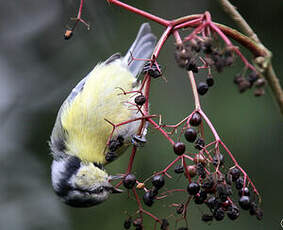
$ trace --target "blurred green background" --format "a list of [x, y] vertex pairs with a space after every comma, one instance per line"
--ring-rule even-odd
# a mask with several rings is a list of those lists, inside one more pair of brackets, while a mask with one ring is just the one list
[[[52, 190], [50, 180], [50, 165], [52, 160], [47, 144], [59, 107], [76, 83], [90, 71], [97, 62], [104, 60], [112, 54], [119, 51], [125, 53], [135, 36], [140, 25], [145, 19], [102, 1], [86, 1], [86, 6], [83, 11], [83, 16], [91, 25], [91, 30], [87, 31], [83, 25], [79, 25], [72, 39], [68, 41], [63, 40], [64, 28], [69, 22], [69, 18], [76, 15], [80, 0], [48, 0], [34, 1], [30, 0], [8, 1], [1, 0], [0, 17], [0, 147], [0, 230], [58, 230], [123, 229], [123, 222], [126, 216], [125, 211], [135, 211], [135, 202], [127, 199], [126, 193], [112, 197], [102, 205], [86, 209], [75, 209], [67, 206], [60, 202]], [[260, 222], [246, 212], [242, 212], [240, 218], [234, 222], [227, 220], [209, 225], [199, 221], [203, 209], [192, 205], [189, 209], [189, 229], [231, 229], [281, 229], [280, 222], [283, 217], [282, 180], [283, 153], [282, 148], [283, 133], [282, 118], [270, 90], [262, 98], [255, 98], [250, 91], [240, 96], [232, 82], [235, 75], [243, 65], [239, 64], [217, 76], [215, 87], [205, 96], [200, 99], [204, 109], [225, 142], [254, 181], [263, 198], [264, 219]], [[192, 93], [183, 71], [175, 65], [173, 40], [169, 39], [161, 53], [159, 61], [163, 67], [168, 83], [159, 79], [152, 82], [151, 107], [152, 113], [162, 113], [164, 122], [175, 123], [193, 110]], [[282, 19], [283, 5], [281, 0], [265, 1], [240, 1], [233, 1], [267, 47], [272, 50], [274, 67], [281, 81], [283, 69], [282, 62], [283, 57], [282, 38], [283, 34]], [[145, 0], [141, 1], [126, 1], [136, 6], [168, 19], [190, 14], [200, 13], [209, 10], [214, 20], [234, 26], [215, 1], [203, 0], [181, 0], [177, 1], [165, 0]], [[142, 178], [150, 176], [154, 170], [159, 170], [175, 157], [168, 143], [157, 132], [150, 130], [147, 145], [138, 152], [134, 172]], [[114, 174], [123, 172], [126, 167], [129, 153], [125, 153], [123, 157], [107, 167], [110, 172]], [[167, 207], [162, 202], [151, 208], [160, 217], [168, 216], [175, 211]], [[160, 37], [163, 28], [151, 22], [154, 33]], [[175, 187], [182, 186], [182, 180], [176, 179], [170, 181]], [[146, 229], [154, 229], [150, 219], [146, 224]]]

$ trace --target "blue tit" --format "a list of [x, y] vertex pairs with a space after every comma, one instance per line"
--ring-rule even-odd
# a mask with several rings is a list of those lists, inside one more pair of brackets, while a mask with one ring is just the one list
[[121, 93], [121, 88], [125, 91], [133, 91], [139, 89], [141, 83], [136, 78], [142, 70], [145, 63], [144, 59], [148, 59], [152, 55], [156, 42], [156, 38], [151, 32], [150, 24], [146, 23], [141, 26], [134, 42], [124, 57], [117, 53], [113, 55], [103, 63], [97, 64], [91, 72], [79, 82], [66, 99], [59, 110], [57, 117], [50, 139], [50, 147], [53, 157], [51, 169], [52, 184], [56, 193], [66, 204], [76, 207], [88, 207], [96, 205], [104, 201], [108, 198], [110, 193], [116, 193], [120, 191], [112, 186], [109, 181], [112, 177], [105, 171], [104, 167], [108, 162], [106, 156], [109, 152], [117, 156], [121, 155], [127, 148], [131, 144], [131, 140], [139, 130], [140, 120], [117, 127], [114, 132], [110, 141], [108, 140], [111, 135], [112, 127], [106, 120], [116, 124], [142, 116], [140, 112], [130, 109], [130, 102], [134, 103], [133, 94], [126, 94]]

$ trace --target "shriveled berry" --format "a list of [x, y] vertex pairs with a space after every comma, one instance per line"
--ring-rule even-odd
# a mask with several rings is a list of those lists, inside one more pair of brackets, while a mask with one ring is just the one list
[[208, 86], [208, 87], [212, 87], [214, 84], [214, 79], [212, 77], [208, 77], [206, 80], [206, 82]]
[[238, 218], [240, 214], [239, 209], [236, 205], [233, 205], [229, 207], [227, 212], [227, 216], [232, 220], [234, 220]]
[[248, 74], [247, 79], [252, 85], [255, 81], [256, 83], [256, 81], [259, 77], [257, 73], [254, 71], [253, 71], [249, 74]]
[[265, 94], [265, 92], [264, 88], [256, 88], [254, 91], [254, 95], [255, 97], [259, 97]]
[[190, 177], [194, 177], [197, 173], [197, 169], [196, 165], [189, 165], [188, 167], [187, 165], [187, 170], [190, 176]]
[[202, 163], [198, 163], [196, 167], [197, 167], [197, 173], [200, 177], [204, 179], [206, 176], [206, 172], [204, 167]]
[[163, 230], [168, 230], [169, 224], [168, 220], [166, 219], [162, 219], [162, 221], [160, 229]]
[[240, 177], [240, 173], [241, 173], [239, 169], [236, 167], [230, 169], [229, 174], [231, 174], [232, 178], [233, 183], [234, 182]]
[[200, 82], [198, 85], [197, 90], [200, 95], [205, 95], [207, 93], [208, 89], [208, 84], [204, 82]]
[[250, 215], [255, 215], [257, 210], [257, 204], [255, 202], [251, 202], [251, 203], [249, 211]]
[[136, 104], [141, 106], [142, 105], [146, 102], [146, 99], [144, 95], [140, 95], [134, 98], [136, 99], [134, 100]]
[[195, 112], [191, 117], [189, 123], [191, 124], [189, 125], [195, 126], [199, 126], [201, 124], [202, 118], [201, 120], [201, 115], [197, 112]]
[[148, 206], [151, 207], [152, 206], [154, 201], [152, 197], [152, 195], [150, 191], [148, 191], [144, 194], [143, 199], [144, 203]]
[[250, 196], [250, 193], [248, 188], [246, 187], [242, 188], [240, 191], [239, 189], [239, 193], [238, 193], [240, 197], [244, 195], [245, 196]]
[[176, 208], [176, 213], [178, 214], [182, 214], [184, 210], [184, 204], [182, 204]]
[[219, 221], [223, 220], [225, 216], [225, 212], [224, 212], [223, 208], [218, 208], [214, 210], [213, 215], [215, 219], [215, 220]]
[[216, 168], [219, 164], [219, 166], [222, 166], [224, 162], [224, 156], [220, 153], [216, 154], [213, 156], [213, 164]]
[[165, 183], [164, 176], [162, 175], [157, 175], [152, 178], [152, 182], [153, 186], [157, 189], [159, 189], [163, 187]]
[[128, 219], [124, 221], [124, 228], [126, 229], [130, 229], [132, 222], [131, 216], [129, 219], [128, 217]]
[[244, 76], [240, 75], [236, 75], [234, 79], [234, 83], [238, 85], [239, 83], [245, 80]]
[[124, 178], [123, 183], [124, 187], [128, 189], [132, 189], [135, 185], [136, 183], [136, 179], [135, 175], [131, 174], [129, 174]]
[[176, 174], [180, 174], [184, 172], [184, 169], [182, 165], [176, 165], [174, 171]]
[[250, 203], [250, 197], [248, 196], [242, 196], [239, 200], [239, 204], [242, 209], [247, 210], [249, 209], [251, 204]]
[[141, 227], [142, 223], [142, 219], [140, 218], [138, 218], [133, 221], [133, 225], [136, 227]]
[[262, 209], [259, 208], [257, 209], [255, 214], [257, 219], [260, 220], [264, 219], [263, 218], [263, 213]]
[[187, 128], [184, 134], [185, 138], [188, 142], [194, 142], [196, 140], [197, 134], [196, 130], [192, 128], [188, 128], [188, 130]]
[[198, 73], [198, 68], [196, 64], [192, 61], [188, 61], [186, 65], [185, 66], [188, 71], [191, 71], [195, 73]]
[[201, 221], [208, 222], [213, 220], [213, 215], [205, 214], [203, 214], [201, 219], [203, 220]]
[[187, 187], [187, 192], [191, 195], [196, 195], [198, 193], [200, 189], [200, 185], [199, 184], [195, 182], [191, 182]]
[[240, 177], [235, 181], [235, 185], [236, 189], [237, 189], [239, 190], [243, 188], [244, 180], [242, 177]]
[[115, 152], [107, 152], [105, 156], [105, 160], [108, 162], [111, 162], [115, 160], [118, 156]]
[[204, 166], [207, 162], [207, 161], [204, 155], [202, 154], [196, 154], [193, 160], [195, 164], [196, 163], [197, 164], [198, 163], [202, 163]]
[[174, 152], [178, 155], [180, 155], [184, 154], [186, 147], [184, 143], [182, 142], [176, 142], [173, 147]]
[[203, 138], [199, 137], [199, 139], [198, 137], [195, 143], [194, 147], [199, 150], [203, 149], [204, 145], [205, 147], [205, 142]]

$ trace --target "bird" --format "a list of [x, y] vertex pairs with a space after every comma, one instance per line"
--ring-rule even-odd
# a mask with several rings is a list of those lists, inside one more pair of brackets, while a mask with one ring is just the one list
[[[116, 128], [112, 134], [113, 128], [109, 122], [116, 124], [140, 117], [142, 116], [141, 112], [129, 108], [134, 96], [130, 94], [121, 93], [121, 89], [128, 92], [136, 90], [140, 88], [141, 84], [137, 77], [143, 70], [145, 63], [152, 55], [156, 42], [156, 37], [151, 31], [151, 26], [147, 23], [143, 23], [140, 28], [135, 40], [130, 47], [125, 56], [115, 53], [105, 61], [97, 64], [92, 71], [88, 74], [74, 87], [61, 106], [58, 112], [56, 120], [51, 134], [49, 143], [51, 154], [54, 157], [51, 165], [51, 177], [53, 189], [63, 202], [73, 207], [90, 207], [101, 203], [109, 198], [110, 194], [121, 193], [120, 189], [114, 187], [110, 182], [115, 176], [109, 175], [105, 169], [105, 165], [111, 162], [111, 158], [120, 156], [132, 143], [133, 137], [137, 134], [140, 124], [139, 120], [122, 125]], [[110, 159], [107, 159], [107, 153], [110, 153]], [[146, 128], [143, 132], [142, 136], [146, 134]]]

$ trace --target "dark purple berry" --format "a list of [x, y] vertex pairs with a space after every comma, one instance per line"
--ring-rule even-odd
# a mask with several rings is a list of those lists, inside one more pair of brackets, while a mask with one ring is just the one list
[[225, 212], [224, 212], [223, 208], [218, 208], [214, 210], [213, 215], [215, 219], [215, 220], [219, 221], [223, 220], [225, 216]]
[[254, 71], [252, 71], [249, 75], [248, 73], [247, 79], [251, 84], [252, 85], [255, 81], [256, 83], [256, 81], [259, 77], [257, 73]]
[[213, 196], [211, 196], [208, 200], [207, 198], [206, 204], [210, 209], [214, 209], [216, 204], [216, 198]]
[[174, 171], [177, 175], [178, 174], [184, 173], [184, 169], [182, 165], [176, 165]]
[[242, 209], [247, 210], [249, 209], [251, 204], [250, 205], [250, 200], [249, 196], [242, 196], [239, 200], [239, 204]]
[[229, 207], [227, 212], [227, 216], [232, 220], [234, 220], [238, 218], [240, 214], [239, 209], [236, 205], [233, 205]]
[[237, 190], [239, 190], [243, 188], [244, 180], [242, 177], [239, 177], [235, 182], [235, 186]]
[[263, 211], [259, 208], [257, 209], [255, 214], [257, 219], [260, 220], [264, 219], [263, 218]]
[[191, 124], [189, 125], [195, 126], [199, 126], [201, 124], [202, 118], [201, 120], [201, 115], [197, 112], [195, 112], [191, 117], [189, 123]]
[[140, 95], [134, 98], [136, 99], [134, 100], [136, 104], [141, 106], [142, 105], [146, 102], [146, 99], [144, 95]]
[[250, 196], [250, 193], [248, 188], [246, 187], [242, 188], [240, 191], [239, 189], [239, 193], [238, 193], [240, 197], [243, 196]]
[[234, 182], [239, 178], [241, 173], [239, 169], [236, 167], [232, 168], [231, 168], [229, 172], [229, 173], [232, 177], [232, 181]]
[[152, 206], [154, 201], [152, 197], [152, 195], [150, 191], [148, 191], [144, 194], [143, 199], [144, 203], [148, 206], [151, 207]]
[[203, 182], [202, 187], [203, 189], [207, 190], [211, 190], [212, 189], [214, 185], [214, 181], [212, 177], [209, 177]]
[[208, 86], [208, 87], [212, 87], [214, 84], [214, 79], [212, 77], [208, 77], [206, 80], [206, 82]]
[[205, 214], [203, 214], [201, 219], [203, 220], [201, 221], [208, 222], [213, 220], [213, 215]]
[[199, 193], [194, 196], [194, 200], [196, 204], [203, 204], [207, 197], [207, 193], [204, 191], [200, 191]]
[[135, 185], [136, 183], [136, 179], [135, 175], [131, 174], [129, 174], [124, 178], [123, 183], [124, 187], [128, 189], [132, 189]]
[[196, 140], [197, 134], [196, 130], [192, 128], [188, 128], [188, 130], [187, 128], [184, 134], [185, 137], [188, 142], [194, 142]]
[[186, 147], [184, 143], [180, 142], [176, 142], [173, 147], [174, 152], [178, 155], [180, 155], [184, 154]]
[[200, 177], [204, 179], [206, 176], [206, 172], [204, 167], [202, 163], [198, 163], [197, 166], [197, 173]]
[[205, 95], [207, 93], [208, 89], [208, 84], [204, 82], [200, 82], [198, 85], [197, 90], [200, 95]]
[[130, 229], [132, 222], [131, 216], [129, 219], [128, 217], [127, 221], [126, 219], [124, 223], [124, 228], [126, 229]]
[[162, 175], [157, 175], [152, 178], [152, 183], [153, 185], [157, 190], [163, 187], [165, 183], [164, 176]]
[[195, 182], [191, 182], [187, 187], [187, 192], [191, 195], [196, 195], [198, 193], [200, 189], [200, 185], [199, 184]]

